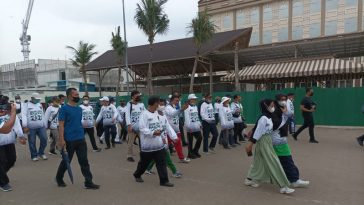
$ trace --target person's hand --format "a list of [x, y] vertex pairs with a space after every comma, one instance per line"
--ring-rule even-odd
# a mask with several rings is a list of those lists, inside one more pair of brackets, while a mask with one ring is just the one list
[[19, 137], [19, 141], [21, 145], [26, 145], [26, 143], [27, 139], [25, 137], [21, 137], [20, 139]]
[[131, 125], [128, 125], [128, 133], [132, 133], [132, 129]]
[[281, 111], [284, 113], [286, 113], [288, 111], [286, 106], [282, 107], [280, 107]]
[[186, 110], [188, 108], [189, 104], [187, 102], [182, 106], [182, 110]]
[[64, 148], [66, 143], [64, 139], [59, 139], [58, 148], [61, 150]]
[[29, 132], [29, 128], [25, 127], [24, 126], [23, 131], [24, 133], [28, 133]]
[[155, 130], [153, 134], [155, 136], [160, 136], [161, 135], [161, 131], [159, 130]]
[[251, 142], [250, 142], [246, 145], [245, 149], [246, 153], [248, 153], [252, 152], [253, 147], [253, 143]]
[[112, 123], [115, 123], [115, 119], [116, 120], [113, 116], [112, 121]]
[[310, 112], [315, 112], [315, 109], [313, 108], [311, 108]]
[[14, 114], [12, 113], [16, 114], [16, 105], [17, 104], [13, 103], [11, 105], [11, 113]]

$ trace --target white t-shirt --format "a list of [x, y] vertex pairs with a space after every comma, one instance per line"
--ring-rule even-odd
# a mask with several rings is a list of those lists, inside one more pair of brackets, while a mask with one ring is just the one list
[[125, 115], [126, 123], [127, 126], [131, 125], [133, 130], [136, 132], [139, 132], [139, 119], [141, 114], [145, 109], [146, 111], [144, 104], [142, 103], [133, 104], [130, 102], [128, 103], [127, 103]]
[[[52, 129], [58, 129], [59, 124], [58, 120], [59, 110], [60, 109], [59, 107], [49, 106], [46, 111], [45, 114], [44, 120], [47, 127], [47, 128]], [[50, 127], [48, 127], [48, 122], [50, 122]]]
[[201, 124], [198, 113], [198, 109], [197, 106], [193, 106], [189, 105], [187, 109], [184, 111], [185, 119], [185, 124], [187, 132], [191, 133], [192, 132], [197, 132], [201, 130]]
[[237, 113], [241, 114], [237, 117], [234, 117], [233, 115], [233, 119], [234, 123], [241, 123], [243, 122], [242, 118], [241, 113], [243, 113], [243, 107], [241, 103], [232, 102], [231, 105], [231, 109], [233, 113]]
[[234, 123], [232, 113], [232, 109], [231, 111], [230, 107], [226, 107], [222, 105], [221, 106], [219, 110], [219, 117], [221, 125], [221, 129], [223, 130], [232, 129], [234, 128]]
[[141, 114], [139, 118], [139, 131], [141, 146], [141, 151], [144, 152], [150, 152], [157, 151], [163, 149], [164, 149], [165, 145], [163, 141], [163, 137], [162, 135], [158, 136], [154, 136], [153, 134], [156, 130], [160, 130], [163, 131], [158, 112], [157, 111], [153, 113], [147, 110], [146, 110], [141, 113]]
[[84, 127], [87, 128], [93, 128], [94, 126], [94, 115], [95, 115], [93, 111], [93, 107], [89, 105], [87, 105], [81, 104], [80, 106], [82, 110], [82, 118], [81, 122]]
[[168, 105], [167, 105], [165, 109], [165, 113], [169, 123], [172, 127], [176, 133], [178, 133], [180, 132], [179, 125], [179, 118], [180, 110], [178, 110], [173, 106], [170, 104]]
[[[1, 134], [0, 132], [0, 146], [16, 143], [16, 136], [20, 137], [24, 137], [24, 136], [20, 122], [19, 118], [16, 117], [14, 125], [11, 131], [12, 132], [10, 132], [6, 134]], [[0, 125], [6, 122], [10, 119], [10, 116], [8, 115], [4, 115], [6, 116], [0, 116]]]
[[118, 113], [118, 117], [117, 121], [120, 123], [123, 123], [127, 121], [125, 121], [125, 117], [127, 110], [127, 106], [121, 107], [123, 106], [118, 106], [117, 109]]
[[98, 116], [96, 120], [96, 123], [99, 123], [102, 118], [103, 121], [103, 126], [115, 125], [116, 123], [117, 118], [118, 114], [116, 107], [112, 104], [111, 104], [107, 106], [102, 106], [102, 107]]
[[24, 107], [22, 109], [22, 126], [31, 129], [36, 129], [44, 127], [45, 128], [46, 127], [46, 123], [44, 121], [44, 113], [42, 105], [39, 103], [35, 104], [31, 102], [29, 102], [24, 104], [23, 103]]
[[214, 109], [212, 103], [208, 103], [204, 102], [204, 104], [203, 102], [200, 109], [200, 113], [202, 120], [203, 120], [209, 123], [213, 123], [215, 122]]

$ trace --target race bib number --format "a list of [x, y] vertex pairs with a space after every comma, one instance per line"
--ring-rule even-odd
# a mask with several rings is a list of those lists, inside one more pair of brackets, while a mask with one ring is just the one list
[[41, 121], [42, 119], [42, 111], [40, 110], [36, 111], [30, 111], [30, 117], [31, 121]]
[[112, 117], [112, 112], [110, 111], [106, 111], [103, 116], [105, 119], [111, 119]]
[[177, 117], [175, 117], [172, 119], [173, 123], [173, 124], [178, 125], [179, 123], [179, 118]]

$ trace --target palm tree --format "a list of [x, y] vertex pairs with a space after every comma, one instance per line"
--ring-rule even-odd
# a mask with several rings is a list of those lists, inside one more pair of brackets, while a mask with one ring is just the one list
[[156, 34], [166, 34], [168, 30], [169, 26], [169, 20], [167, 14], [163, 10], [163, 5], [169, 0], [141, 0], [141, 4], [137, 4], [136, 14], [135, 14], [134, 18], [138, 26], [144, 33], [148, 38], [149, 45], [150, 49], [150, 59], [148, 68], [147, 79], [147, 84], [149, 95], [153, 95], [152, 78], [152, 63], [153, 45], [155, 38]]
[[200, 12], [196, 18], [192, 19], [192, 21], [188, 27], [188, 34], [192, 33], [193, 35], [193, 39], [196, 49], [196, 54], [193, 68], [192, 72], [190, 85], [189, 92], [193, 93], [194, 78], [198, 64], [198, 61], [200, 56], [200, 52], [202, 45], [210, 40], [215, 32], [216, 27], [213, 22], [210, 21], [210, 17], [205, 10], [204, 12]]
[[78, 49], [75, 48], [70, 46], [66, 46], [66, 48], [72, 50], [73, 54], [73, 59], [70, 59], [70, 60], [74, 66], [79, 68], [79, 72], [82, 73], [83, 80], [84, 84], [85, 94], [88, 95], [87, 80], [85, 68], [88, 63], [90, 62], [92, 57], [98, 53], [93, 51], [96, 46], [97, 45], [86, 43], [85, 43], [82, 41], [80, 41], [78, 47]]
[[118, 26], [114, 35], [114, 32], [112, 32], [111, 45], [117, 56], [118, 72], [118, 81], [116, 91], [116, 96], [119, 96], [120, 87], [121, 75], [121, 69], [122, 59], [124, 55], [125, 51], [126, 44], [123, 40], [120, 35], [120, 26]]

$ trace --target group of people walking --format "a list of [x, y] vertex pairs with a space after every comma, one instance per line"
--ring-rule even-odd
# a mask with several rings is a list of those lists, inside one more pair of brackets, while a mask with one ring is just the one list
[[[11, 190], [6, 173], [15, 163], [15, 137], [19, 138], [21, 143], [25, 144], [25, 133], [28, 137], [31, 160], [36, 161], [49, 159], [44, 152], [47, 145], [47, 129], [49, 129], [49, 154], [57, 156], [59, 150], [67, 151], [70, 161], [76, 153], [85, 180], [84, 187], [88, 189], [97, 189], [101, 186], [94, 184], [88, 160], [85, 134], [88, 134], [94, 152], [100, 152], [101, 148], [97, 146], [95, 134], [95, 127], [101, 142], [106, 144], [105, 150], [115, 147], [119, 143], [127, 142], [127, 150], [126, 161], [134, 162], [136, 147], [139, 146], [140, 158], [134, 176], [136, 182], [143, 183], [142, 177], [143, 173], [152, 174], [152, 168], [155, 163], [159, 177], [161, 186], [173, 187], [168, 178], [167, 167], [171, 170], [174, 177], [178, 178], [182, 177], [182, 173], [177, 170], [176, 166], [171, 158], [171, 154], [176, 152], [180, 163], [189, 163], [191, 160], [201, 158], [201, 154], [216, 154], [215, 146], [219, 143], [226, 149], [230, 149], [248, 141], [246, 149], [249, 156], [254, 155], [253, 163], [245, 182], [247, 186], [258, 187], [260, 182], [269, 182], [280, 186], [280, 193], [288, 194], [295, 191], [288, 186], [299, 187], [306, 187], [310, 182], [299, 179], [299, 170], [294, 163], [287, 141], [288, 130], [296, 140], [299, 132], [306, 127], [310, 127], [310, 142], [317, 143], [313, 135], [313, 118], [306, 113], [305, 124], [295, 133], [294, 119], [293, 94], [284, 95], [280, 93], [275, 100], [266, 99], [259, 104], [262, 114], [251, 132], [245, 133], [246, 127], [240, 95], [216, 97], [213, 104], [212, 94], [205, 94], [201, 100], [193, 93], [189, 94], [185, 102], [181, 102], [181, 95], [175, 92], [166, 100], [154, 95], [148, 98], [146, 107], [142, 102], [142, 94], [136, 90], [131, 92], [130, 101], [120, 100], [120, 104], [117, 108], [115, 100], [106, 96], [100, 99], [101, 108], [99, 113], [96, 117], [88, 96], [83, 96], [81, 104], [78, 91], [72, 87], [66, 90], [66, 96], [60, 95], [52, 98], [49, 106], [45, 112], [40, 102], [40, 95], [34, 92], [29, 102], [21, 103], [18, 95], [15, 105], [9, 105], [7, 97], [1, 97], [0, 108], [0, 132], [5, 134], [0, 134], [0, 159], [7, 162], [0, 165], [0, 188], [5, 191]], [[59, 187], [66, 187], [63, 178], [64, 174], [67, 169], [66, 162], [62, 160], [57, 171], [55, 179]], [[306, 99], [301, 104], [302, 112], [314, 112], [315, 108], [313, 102]], [[40, 148], [36, 148], [36, 135], [40, 140]], [[183, 150], [183, 145], [188, 146], [187, 156]], [[308, 93], [307, 98], [313, 94], [312, 88]], [[10, 132], [6, 132], [9, 126], [13, 127]], [[256, 148], [253, 155], [252, 148], [255, 144]], [[221, 128], [220, 134], [217, 127], [219, 123]], [[187, 140], [183, 138], [186, 132]], [[67, 103], [64, 102], [67, 97]]]

